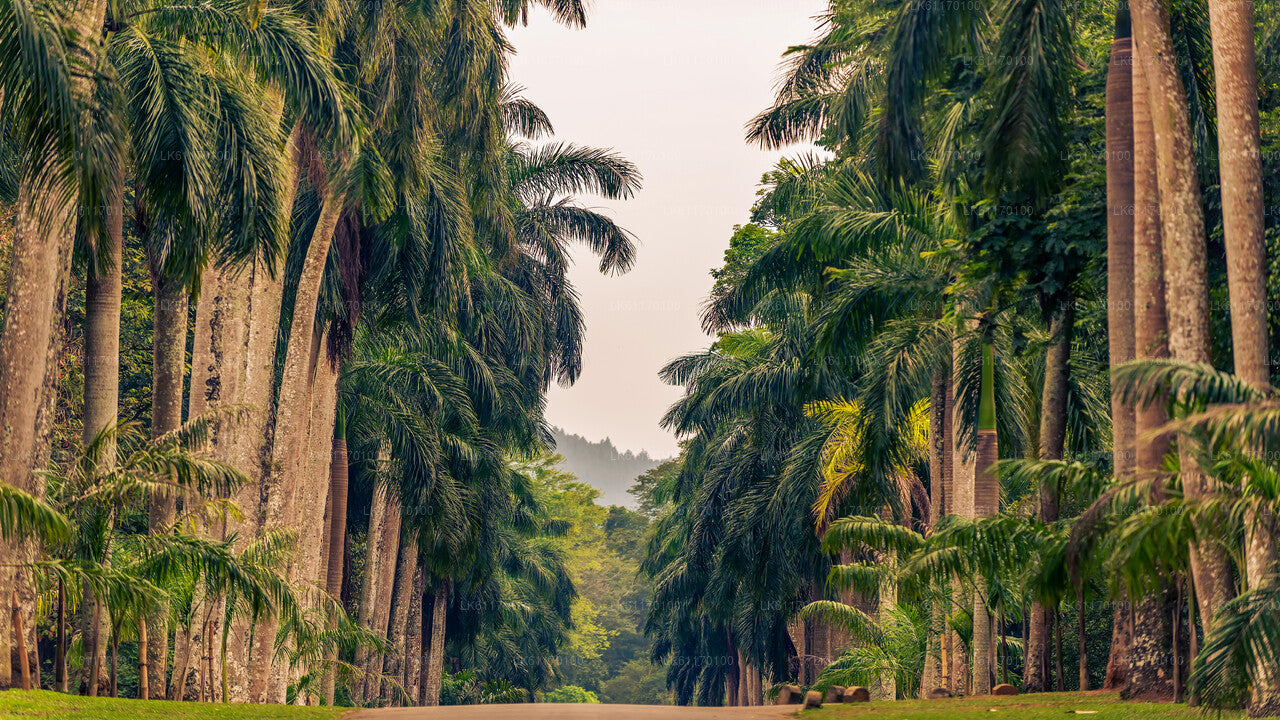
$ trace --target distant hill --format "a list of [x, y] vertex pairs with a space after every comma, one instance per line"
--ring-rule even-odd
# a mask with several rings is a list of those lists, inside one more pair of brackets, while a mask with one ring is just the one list
[[556, 446], [555, 452], [564, 458], [561, 468], [601, 491], [602, 495], [598, 502], [602, 505], [621, 505], [634, 508], [637, 504], [637, 500], [627, 492], [638, 476], [660, 464], [664, 460], [651, 458], [645, 451], [635, 454], [630, 451], [620, 452], [607, 437], [597, 443], [575, 434], [569, 434], [558, 428], [552, 428]]

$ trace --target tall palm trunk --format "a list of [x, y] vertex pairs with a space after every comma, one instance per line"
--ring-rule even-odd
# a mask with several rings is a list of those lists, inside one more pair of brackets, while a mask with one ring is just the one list
[[382, 696], [388, 699], [389, 704], [399, 706], [402, 702], [393, 682], [403, 678], [407, 647], [406, 643], [410, 613], [411, 596], [417, 564], [417, 551], [416, 538], [411, 537], [401, 544], [399, 561], [394, 582], [391, 618], [388, 630], [389, 651], [384, 659], [384, 673], [387, 677], [382, 684]]
[[[1169, 316], [1169, 346], [1175, 359], [1191, 363], [1210, 363], [1209, 326], [1205, 227], [1186, 96], [1170, 34], [1168, 8], [1159, 0], [1134, 0], [1131, 5], [1134, 31], [1145, 77], [1155, 140], [1155, 154], [1161, 213], [1166, 285], [1166, 306]], [[1192, 545], [1190, 556], [1200, 613], [1208, 631], [1219, 609], [1233, 596], [1231, 567], [1225, 551], [1206, 538]], [[1184, 494], [1193, 501], [1211, 496], [1216, 492], [1215, 482], [1198, 470], [1189, 446], [1180, 448]]]
[[[241, 470], [253, 480], [234, 494], [232, 500], [244, 511], [245, 522], [228, 521], [222, 529], [224, 538], [236, 534], [236, 550], [243, 550], [259, 533], [261, 482], [269, 474], [271, 425], [275, 379], [276, 344], [284, 285], [284, 258], [257, 258], [245, 267], [210, 266], [204, 272], [194, 331], [188, 417], [196, 417], [215, 405], [228, 404], [245, 408], [236, 422], [219, 428], [214, 440], [216, 456]], [[269, 636], [267, 622], [260, 623], [261, 636], [246, 618], [238, 618], [233, 622], [228, 640], [227, 671], [232, 702], [248, 702], [255, 688], [249, 680], [255, 661], [260, 667], [271, 652], [269, 645], [255, 657], [249, 641]], [[295, 123], [283, 149], [286, 174], [281, 209], [288, 218], [296, 196], [300, 163], [301, 124]], [[267, 96], [276, 118], [283, 116], [283, 94], [272, 92]]]
[[[972, 496], [974, 464], [972, 453], [966, 454], [960, 446], [962, 416], [955, 411], [957, 379], [955, 375], [959, 367], [959, 341], [953, 342], [952, 367], [952, 378], [948, 384], [945, 427], [948, 452], [944, 459], [945, 513], [971, 518], [973, 506]], [[949, 640], [949, 666], [948, 689], [955, 694], [967, 694], [969, 682], [968, 650], [955, 630], [948, 627], [946, 636]], [[951, 584], [951, 605], [947, 611], [952, 614], [963, 609], [967, 612], [972, 600], [966, 586], [958, 576], [953, 576]]]
[[[151, 438], [155, 440], [181, 426], [189, 303], [187, 289], [181, 282], [165, 277], [157, 259], [151, 259], [152, 283], [155, 291], [153, 333], [153, 394], [151, 428]], [[164, 699], [169, 646], [167, 625], [168, 603], [161, 600], [156, 610], [143, 621], [152, 631], [145, 658], [139, 659], [147, 665], [151, 681], [149, 685], [151, 699]], [[148, 527], [151, 534], [167, 532], [175, 520], [176, 500], [172, 495], [157, 494], [150, 497]]]
[[[1224, 236], [1226, 248], [1235, 374], [1258, 389], [1270, 386], [1264, 222], [1253, 2], [1214, 0], [1209, 3], [1218, 115], [1219, 160]], [[1246, 519], [1245, 568], [1248, 587], [1259, 587], [1274, 570], [1277, 558], [1274, 517], [1250, 513]], [[1263, 716], [1280, 713], [1280, 678], [1260, 667], [1254, 669], [1254, 685], [1249, 707], [1250, 715]]]
[[[1046, 352], [1044, 381], [1040, 413], [1039, 444], [1040, 458], [1046, 460], [1061, 460], [1064, 454], [1069, 376], [1070, 350], [1073, 336], [1074, 312], [1070, 303], [1064, 303], [1050, 323], [1051, 342]], [[1034, 601], [1030, 609], [1030, 619], [1024, 688], [1028, 692], [1042, 692], [1049, 689], [1045, 672], [1048, 647], [1048, 611], [1040, 601]], [[1045, 522], [1056, 522], [1059, 516], [1059, 487], [1041, 487], [1039, 493], [1039, 518]], [[1122, 301], [1110, 299], [1108, 311], [1109, 316]], [[1109, 273], [1116, 268], [1109, 264]]]
[[423, 648], [424, 602], [426, 579], [425, 569], [422, 562], [417, 561], [415, 567], [406, 631], [402, 685], [408, 695], [409, 704], [415, 706], [420, 703], [421, 695]]
[[[336, 419], [335, 435], [332, 444], [332, 453], [330, 473], [330, 525], [325, 587], [328, 594], [336, 600], [340, 598], [344, 569], [343, 565], [347, 516], [348, 474], [349, 468], [345, 435], [345, 420], [340, 410]], [[336, 669], [332, 666], [326, 670], [322, 693], [331, 706], [334, 700]], [[331, 662], [337, 659], [335, 648], [330, 658]]]
[[[994, 374], [993, 350], [989, 343], [983, 344], [981, 392], [976, 443], [976, 454], [973, 490], [973, 519], [992, 518], [998, 511], [999, 486], [993, 467], [998, 458], [998, 443], [995, 415]], [[993, 646], [991, 618], [988, 606], [987, 589], [980, 578], [978, 584], [979, 592], [975, 593], [973, 623], [973, 673], [972, 692], [976, 695], [989, 695], [992, 687], [992, 650]]]
[[[56, 327], [61, 324], [77, 218], [78, 188], [66, 186], [51, 157], [33, 177], [25, 175], [20, 179], [6, 294], [3, 331], [0, 335], [0, 482], [37, 495], [43, 495], [43, 484], [33, 472], [38, 461], [47, 456], [46, 433], [41, 431], [41, 411], [56, 394], [57, 365], [61, 339]], [[77, 0], [66, 7], [68, 28], [78, 45], [72, 49], [90, 67], [97, 67], [96, 56], [106, 9], [106, 0]], [[17, 590], [24, 621], [33, 615], [35, 596], [20, 574], [10, 567], [0, 568], [0, 597], [8, 598]], [[13, 628], [9, 613], [0, 613], [0, 689], [12, 685]], [[29, 542], [0, 542], [0, 555], [19, 563], [34, 559], [36, 550]], [[73, 98], [87, 104], [93, 87], [88, 76], [74, 74], [70, 81]]]
[[[360, 612], [360, 623], [380, 636], [386, 637], [388, 626], [396, 561], [400, 545], [401, 515], [400, 503], [391, 490], [383, 489], [377, 491], [385, 494], [382, 504], [384, 516], [380, 522], [378, 536], [373, 535], [372, 524], [368, 540], [369, 548], [367, 553], [365, 584]], [[366, 674], [362, 682], [362, 696], [365, 702], [378, 698], [383, 661], [383, 656], [370, 656], [366, 654], [361, 663]], [[367, 610], [364, 601], [364, 597], [370, 598]]]
[[[299, 486], [308, 482], [304, 472], [304, 449], [310, 419], [315, 322], [325, 266], [344, 200], [340, 192], [328, 191], [324, 194], [320, 215], [307, 248], [297, 288], [276, 405], [276, 413], [271, 455], [272, 467], [263, 488], [265, 529], [292, 528], [302, 533], [310, 523], [299, 523], [296, 515], [301, 495]], [[270, 653], [259, 653], [255, 646], [250, 669], [251, 697], [260, 697], [273, 702], [283, 702], [288, 680], [287, 668]], [[302, 582], [306, 563], [295, 562], [290, 566], [289, 577], [292, 582]], [[269, 617], [259, 628], [269, 630], [267, 637], [274, 636], [275, 619]]]
[[[107, 234], [97, 245], [98, 259], [91, 263], [87, 275], [85, 299], [83, 444], [87, 447], [99, 439], [100, 434], [115, 426], [118, 415], [120, 335], [120, 321], [122, 294], [123, 178], [117, 175], [105, 223]], [[86, 582], [85, 589], [86, 611], [82, 616], [89, 622], [81, 629], [86, 642], [86, 667], [91, 668], [87, 681], [90, 695], [96, 695], [111, 687], [106, 671], [107, 642], [110, 635], [109, 620], [100, 600]], [[107, 436], [101, 441], [99, 462], [106, 469], [115, 464], [115, 437]], [[100, 560], [105, 563], [109, 560], [105, 555]]]
[[[1134, 240], [1135, 354], [1138, 359], [1168, 358], [1168, 328], [1162, 235], [1155, 140], [1143, 46], [1134, 46], [1133, 81], [1134, 168]], [[1128, 681], [1122, 692], [1122, 697], [1162, 699], [1170, 696], [1170, 661], [1163, 599], [1143, 598], [1131, 607], [1131, 644]], [[1167, 422], [1163, 403], [1152, 403], [1135, 409], [1136, 451], [1135, 476], [1140, 479], [1158, 481], [1164, 458], [1170, 449], [1171, 439], [1167, 436], [1153, 436], [1152, 432]], [[1157, 490], [1151, 496], [1157, 501], [1162, 493]]]
[[422, 706], [434, 707], [439, 705], [443, 679], [444, 648], [446, 640], [446, 613], [451, 585], [448, 580], [437, 582], [431, 594], [432, 606], [429, 642], [425, 650], [426, 659], [424, 664], [423, 679]]
[[[1106, 142], [1108, 260], [1107, 307], [1110, 366], [1115, 367], [1135, 358], [1134, 261], [1134, 188], [1133, 61], [1131, 32], [1127, 5], [1121, 3], [1117, 10], [1106, 88]], [[1126, 477], [1132, 475], [1136, 462], [1135, 409], [1114, 392], [1111, 399], [1113, 439], [1113, 468], [1117, 476]], [[1117, 601], [1113, 610], [1113, 629], [1104, 688], [1117, 691], [1127, 683], [1130, 644], [1127, 603]], [[1041, 608], [1041, 644], [1047, 639], [1043, 631], [1043, 612]]]
[[[944, 460], [947, 450], [945, 426], [947, 418], [947, 379], [945, 369], [936, 369], [933, 376], [930, 399], [930, 453], [929, 458], [930, 480], [930, 494], [929, 521], [930, 528], [935, 527], [945, 513], [946, 493], [944, 481]], [[946, 609], [941, 603], [935, 602], [930, 606], [930, 624], [920, 692], [923, 699], [935, 688], [943, 686], [945, 674], [943, 667], [946, 661], [943, 657], [944, 643], [942, 639], [946, 631]]]
[[733, 633], [726, 629], [724, 633], [724, 647], [726, 651], [725, 655], [733, 660], [724, 673], [724, 706], [733, 707], [741, 705], [742, 687], [742, 653], [737, 650], [737, 643], [733, 642]]
[[[363, 566], [364, 574], [361, 583], [361, 592], [358, 608], [358, 624], [367, 629], [372, 629], [378, 588], [380, 584], [377, 580], [380, 576], [377, 565], [382, 555], [378, 547], [381, 542], [383, 525], [387, 519], [388, 489], [381, 484], [374, 489], [371, 505]], [[354, 699], [359, 704], [366, 701], [363, 678], [358, 678], [353, 690]], [[357, 651], [355, 665], [361, 669], [367, 664], [369, 656], [368, 651], [362, 648]], [[380, 462], [386, 452], [385, 444], [378, 454]]]

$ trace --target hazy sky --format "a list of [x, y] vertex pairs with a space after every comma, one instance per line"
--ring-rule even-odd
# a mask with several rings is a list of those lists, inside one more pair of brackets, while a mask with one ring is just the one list
[[585, 202], [608, 212], [641, 240], [637, 266], [620, 278], [601, 276], [585, 252], [570, 276], [579, 291], [588, 324], [584, 374], [573, 388], [551, 390], [548, 414], [550, 422], [594, 440], [610, 437], [618, 447], [669, 457], [676, 452], [676, 439], [659, 427], [659, 419], [681, 391], [658, 380], [656, 373], [669, 359], [706, 346], [711, 340], [700, 331], [699, 309], [711, 286], [709, 270], [720, 264], [734, 225], [747, 223], [758, 181], [782, 153], [764, 152], [743, 142], [743, 124], [771, 102], [780, 56], [788, 46], [808, 41], [816, 31], [813, 17], [827, 6], [826, 0], [592, 0], [586, 30], [559, 27], [541, 12], [531, 17], [529, 26], [513, 30], [510, 36], [518, 51], [512, 63], [512, 78], [550, 115], [559, 139], [616, 149], [638, 165], [645, 177], [644, 190], [632, 201], [608, 202], [592, 198]]

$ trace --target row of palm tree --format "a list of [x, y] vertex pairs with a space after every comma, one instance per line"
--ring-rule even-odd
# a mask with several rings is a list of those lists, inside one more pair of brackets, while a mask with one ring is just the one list
[[[568, 273], [574, 243], [598, 255], [602, 273], [624, 273], [635, 259], [634, 238], [609, 218], [575, 203], [576, 193], [624, 199], [640, 188], [636, 167], [613, 152], [553, 141], [550, 119], [506, 81], [507, 25], [526, 21], [534, 4], [572, 27], [586, 23], [578, 0], [449, 0], [360, 6], [156, 0], [110, 3], [6, 1], [0, 16], [0, 111], [14, 229], [1, 339], [5, 547], [0, 592], [14, 599], [19, 626], [0, 625], [0, 687], [40, 683], [39, 630], [56, 627], [55, 682], [66, 691], [74, 669], [84, 694], [117, 694], [119, 645], [137, 642], [139, 697], [246, 702], [439, 703], [445, 674], [466, 670], [530, 696], [556, 679], [555, 655], [567, 639], [574, 588], [553, 538], [560, 529], [511, 460], [543, 451], [551, 440], [542, 412], [549, 383], [571, 384], [581, 372], [584, 323]], [[136, 241], [146, 257], [154, 311], [150, 432], [119, 419], [123, 253]], [[54, 422], [68, 402], [60, 380], [68, 302], [84, 280], [82, 449], [65, 458], [50, 452]], [[347, 512], [352, 502], [372, 506], [366, 521]], [[350, 559], [363, 542], [363, 563]]]
[[[885, 4], [831, 3], [814, 42], [790, 49], [776, 103], [748, 124], [748, 139], [773, 149], [798, 141], [816, 141], [829, 155], [783, 162], [767, 176], [750, 225], [735, 236], [702, 319], [719, 338], [707, 351], [672, 361], [663, 377], [686, 390], [664, 422], [685, 439], [681, 468], [653, 493], [665, 506], [645, 569], [656, 581], [649, 626], [656, 658], [673, 658], [669, 679], [681, 702], [756, 704], [769, 684], [866, 685], [883, 697], [946, 693], [987, 694], [1002, 680], [1033, 692], [1064, 688], [1062, 630], [1076, 632], [1080, 690], [1098, 681], [1131, 697], [1192, 699], [1262, 715], [1275, 712], [1274, 619], [1263, 607], [1275, 570], [1268, 483], [1269, 322], [1263, 194], [1273, 173], [1260, 150], [1259, 101], [1275, 102], [1254, 58], [1256, 16], [1244, 5], [1142, 2], [1075, 17], [1063, 3], [1031, 0], [949, 7], [910, 1]], [[1103, 631], [1110, 636], [1105, 672], [1085, 641]], [[1108, 609], [1104, 628], [1085, 614], [1100, 602]]]

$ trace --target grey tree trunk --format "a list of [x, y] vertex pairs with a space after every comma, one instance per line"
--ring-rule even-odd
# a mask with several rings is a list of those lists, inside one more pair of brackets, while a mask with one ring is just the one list
[[443, 677], [444, 648], [446, 640], [446, 613], [450, 589], [450, 581], [438, 581], [432, 593], [432, 608], [430, 630], [430, 641], [425, 649], [426, 658], [423, 677], [422, 705], [428, 707], [439, 706]]
[[[370, 613], [370, 629], [383, 637], [387, 636], [392, 600], [394, 578], [401, 537], [401, 507], [392, 490], [388, 490], [388, 498], [386, 502], [386, 516], [382, 522], [380, 537], [377, 542], [373, 564], [369, 566], [371, 572], [364, 581], [378, 583]], [[364, 685], [364, 696], [366, 701], [376, 698], [379, 692], [381, 675], [384, 665], [382, 656], [368, 657]]]
[[[326, 569], [326, 592], [336, 601], [340, 601], [344, 568], [343, 564], [346, 533], [349, 469], [344, 427], [339, 427], [332, 442], [332, 453], [330, 473], [330, 525], [328, 547], [329, 554]], [[332, 705], [334, 701], [336, 674], [335, 668], [331, 667], [326, 670], [322, 691], [328, 703]], [[337, 659], [335, 650], [330, 657], [331, 662]]]
[[401, 544], [394, 585], [391, 618], [388, 631], [389, 651], [384, 657], [384, 673], [387, 677], [382, 684], [382, 696], [388, 699], [390, 704], [398, 706], [404, 701], [394, 683], [403, 679], [407, 646], [408, 627], [410, 620], [410, 605], [417, 565], [417, 551], [416, 538], [411, 537]]
[[[380, 485], [375, 488], [372, 500], [363, 568], [364, 576], [361, 581], [361, 592], [358, 609], [358, 624], [365, 628], [372, 629], [380, 575], [378, 568], [378, 562], [381, 555], [379, 548], [383, 531], [382, 527], [387, 518], [388, 490]], [[364, 693], [364, 678], [358, 678], [352, 692], [357, 703], [363, 703], [368, 699]], [[369, 653], [361, 648], [357, 653], [355, 665], [363, 669], [369, 661]], [[380, 450], [380, 459], [385, 450]]]
[[423, 657], [424, 596], [426, 591], [426, 575], [424, 565], [419, 561], [415, 563], [415, 569], [407, 623], [404, 657], [404, 670], [402, 684], [409, 697], [409, 705], [418, 705], [421, 701]]

